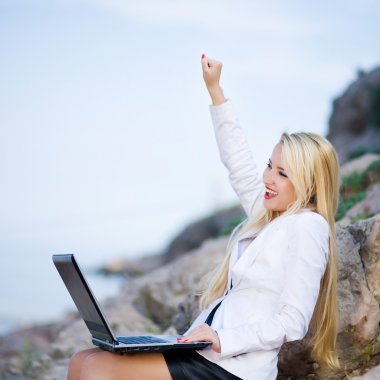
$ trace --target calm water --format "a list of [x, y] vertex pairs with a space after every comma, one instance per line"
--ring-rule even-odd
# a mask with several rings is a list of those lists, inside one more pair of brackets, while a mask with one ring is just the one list
[[[16, 328], [34, 323], [49, 322], [61, 317], [67, 311], [75, 310], [75, 307], [52, 262], [50, 253], [16, 248], [5, 247], [0, 245], [1, 253], [0, 276], [0, 335]], [[87, 264], [90, 259], [75, 254], [83, 270], [97, 298], [101, 300], [117, 293], [122, 282], [122, 277], [109, 277], [97, 275], [95, 269], [100, 263], [92, 262], [91, 267]]]

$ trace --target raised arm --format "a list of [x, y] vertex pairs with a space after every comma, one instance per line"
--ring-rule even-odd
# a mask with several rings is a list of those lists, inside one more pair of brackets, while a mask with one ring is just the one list
[[203, 56], [202, 57], [202, 67], [204, 80], [213, 104], [210, 109], [221, 159], [229, 172], [230, 183], [237, 194], [241, 204], [247, 215], [251, 216], [258, 213], [263, 208], [263, 195], [264, 189], [261, 177], [258, 173], [256, 167], [251, 151], [230, 102], [224, 96], [223, 91], [220, 85], [220, 79], [222, 67], [222, 63]]

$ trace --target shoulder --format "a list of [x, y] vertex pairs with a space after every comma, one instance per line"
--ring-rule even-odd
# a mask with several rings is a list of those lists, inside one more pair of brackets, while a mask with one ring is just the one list
[[292, 223], [289, 223], [288, 228], [288, 246], [291, 251], [294, 251], [294, 254], [299, 254], [303, 255], [306, 251], [308, 259], [312, 257], [319, 261], [323, 258], [322, 262], [323, 266], [328, 258], [329, 250], [330, 228], [328, 223], [324, 217], [317, 213], [308, 210], [292, 215], [291, 217]]
[[325, 218], [319, 214], [315, 212], [308, 210], [304, 210], [298, 213], [289, 215], [284, 217], [284, 222], [286, 223], [287, 227], [288, 234], [292, 237], [296, 238], [317, 239], [321, 242], [328, 242], [330, 230], [329, 225]]
[[321, 229], [328, 229], [329, 227], [328, 223], [324, 217], [318, 213], [310, 210], [306, 209], [294, 214], [287, 215], [283, 217], [285, 222], [291, 226], [302, 227], [304, 226], [306, 228], [312, 226]]

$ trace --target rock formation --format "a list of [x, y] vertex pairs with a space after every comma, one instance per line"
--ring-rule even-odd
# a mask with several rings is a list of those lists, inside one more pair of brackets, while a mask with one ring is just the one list
[[[338, 339], [339, 354], [342, 367], [341, 371], [334, 373], [320, 366], [311, 359], [306, 336], [304, 340], [285, 344], [280, 354], [278, 379], [347, 379], [349, 374], [359, 376], [368, 369], [374, 368], [380, 364], [380, 334], [379, 330], [380, 314], [379, 306], [380, 298], [380, 214], [371, 218], [346, 226], [337, 225], [337, 239], [340, 260], [339, 289], [340, 325]], [[217, 266], [224, 254], [228, 238], [224, 237], [207, 241], [199, 248], [141, 277], [137, 277], [127, 282], [119, 296], [104, 303], [104, 309], [117, 334], [133, 334], [184, 331], [198, 312], [197, 295], [201, 281], [205, 274]], [[20, 379], [63, 380], [69, 358], [76, 348], [92, 347], [88, 332], [83, 322], [75, 314], [70, 316], [70, 321], [65, 320], [55, 325], [45, 343], [37, 346], [31, 338], [28, 353], [24, 346], [10, 354], [1, 362], [0, 377], [4, 379]], [[5, 344], [12, 344], [3, 338], [0, 344], [2, 352], [6, 350]], [[371, 372], [362, 379], [370, 379]]]
[[235, 206], [230, 208], [218, 211], [210, 216], [204, 218], [189, 225], [176, 237], [173, 240], [168, 247], [163, 253], [163, 260], [166, 264], [179, 256], [201, 246], [201, 245], [206, 239], [215, 238], [219, 236], [228, 234], [236, 224], [243, 220], [244, 216], [244, 212], [240, 206]]
[[327, 137], [333, 144], [337, 150], [341, 162], [343, 163], [354, 156], [364, 152], [380, 152], [380, 68], [377, 68], [368, 73], [361, 72], [358, 79], [348, 87], [348, 89], [338, 98], [333, 101], [333, 110], [329, 122], [329, 132]]

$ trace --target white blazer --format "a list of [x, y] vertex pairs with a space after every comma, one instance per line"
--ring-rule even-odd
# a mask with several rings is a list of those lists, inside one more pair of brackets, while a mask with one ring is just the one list
[[[214, 306], [222, 299], [223, 300], [213, 319], [212, 328], [217, 331], [221, 345], [221, 353], [216, 353], [210, 348], [198, 351], [201, 355], [242, 379], [259, 380], [276, 380], [278, 355], [281, 345], [285, 342], [301, 339], [305, 336], [319, 294], [320, 282], [328, 260], [329, 227], [327, 221], [317, 213], [304, 209], [300, 213], [276, 218], [261, 231], [252, 231], [241, 237], [233, 249], [228, 275], [234, 286], [225, 296], [216, 300], [196, 318], [189, 330], [203, 323]], [[230, 182], [239, 197], [241, 203], [248, 216], [254, 217], [263, 207], [264, 188], [261, 177], [258, 173], [249, 148], [229, 101], [221, 105], [210, 107], [218, 145], [222, 161], [228, 169]], [[239, 247], [247, 236], [253, 238], [240, 256], [238, 255]]]

